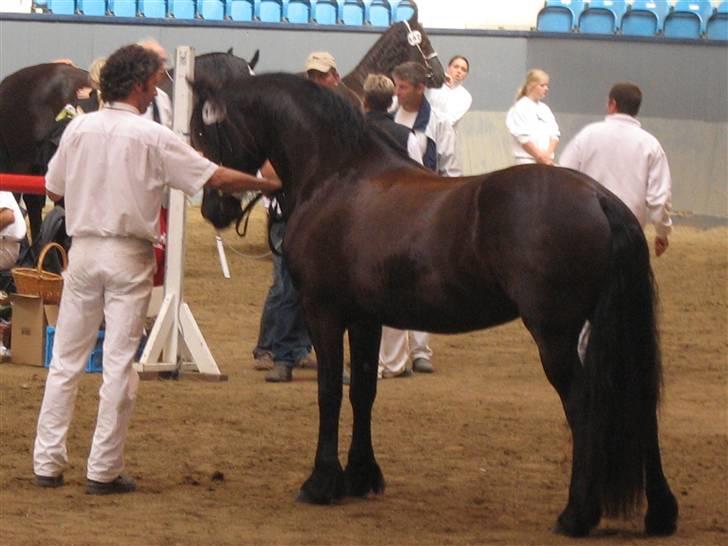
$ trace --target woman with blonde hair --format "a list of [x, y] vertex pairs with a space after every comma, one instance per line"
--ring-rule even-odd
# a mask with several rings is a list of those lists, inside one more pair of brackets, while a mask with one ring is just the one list
[[559, 141], [560, 132], [554, 116], [550, 109], [543, 101], [549, 91], [549, 75], [541, 69], [530, 69], [527, 74], [525, 81], [518, 91], [515, 104], [508, 111], [506, 119], [506, 125], [512, 137], [512, 149], [516, 164], [539, 163], [549, 165], [554, 165], [554, 153]]

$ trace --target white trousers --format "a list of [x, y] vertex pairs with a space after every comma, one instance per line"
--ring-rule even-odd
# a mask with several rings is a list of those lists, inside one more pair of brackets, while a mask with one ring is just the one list
[[20, 243], [12, 241], [0, 240], [0, 271], [9, 270], [16, 264], [19, 255]]
[[123, 450], [139, 380], [132, 363], [140, 341], [152, 285], [152, 276], [155, 263], [151, 243], [136, 239], [125, 238], [75, 237], [69, 255], [69, 265], [64, 275], [64, 284], [54, 342], [53, 353], [38, 422], [34, 453], [34, 473], [43, 476], [56, 476], [62, 473], [68, 462], [66, 438], [73, 414], [78, 385], [90, 353], [95, 343], [102, 318], [107, 322], [103, 347], [103, 373], [96, 427], [87, 466], [87, 477], [95, 481], [110, 482], [120, 475], [124, 467]]
[[431, 361], [432, 351], [428, 344], [430, 334], [425, 332], [402, 330], [386, 327], [382, 327], [382, 334], [380, 347], [378, 373], [379, 377], [392, 377], [402, 374], [405, 370], [407, 361], [410, 356], [413, 361], [420, 357]]

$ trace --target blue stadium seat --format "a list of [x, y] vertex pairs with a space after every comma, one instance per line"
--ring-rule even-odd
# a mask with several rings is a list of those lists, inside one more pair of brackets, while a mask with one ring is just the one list
[[140, 16], [151, 18], [165, 18], [167, 13], [166, 0], [138, 0], [138, 12]]
[[195, 4], [194, 0], [168, 0], [168, 17], [180, 19], [194, 19], [196, 14]]
[[315, 23], [333, 25], [337, 23], [338, 19], [338, 4], [336, 0], [312, 0], [312, 10], [311, 21]]
[[708, 20], [706, 28], [706, 38], [713, 40], [728, 40], [728, 1], [724, 1], [719, 4], [714, 13]]
[[255, 18], [263, 22], [280, 23], [283, 17], [283, 9], [282, 0], [256, 0], [255, 11]]
[[360, 26], [364, 24], [365, 20], [366, 7], [363, 0], [340, 0], [339, 17], [340, 22], [346, 25]]
[[537, 19], [537, 30], [545, 32], [570, 32], [575, 30], [584, 7], [584, 0], [546, 0], [544, 7], [539, 11]]
[[366, 23], [374, 26], [387, 27], [391, 24], [392, 8], [388, 0], [370, 0], [368, 7], [368, 10], [366, 18]]
[[623, 14], [621, 31], [623, 35], [638, 36], [654, 36], [662, 32], [662, 27], [664, 19], [669, 9], [668, 0], [634, 0], [633, 5]]
[[309, 24], [311, 17], [311, 7], [310, 0], [288, 0], [285, 9], [285, 17], [288, 22], [292, 23]]
[[226, 18], [235, 21], [253, 21], [255, 12], [253, 0], [226, 0], [226, 10], [225, 14]]
[[121, 17], [133, 17], [137, 16], [137, 0], [108, 0], [108, 11], [110, 15]]
[[585, 8], [580, 17], [578, 27], [580, 32], [590, 34], [613, 34], [617, 32], [620, 27], [622, 17], [627, 8], [626, 0], [591, 0]]
[[32, 4], [32, 11], [35, 11], [36, 7], [44, 11], [47, 9], [48, 0], [34, 0]]
[[106, 0], [77, 0], [76, 5], [76, 13], [89, 16], [106, 16]]
[[76, 9], [75, 0], [48, 0], [48, 10], [52, 13], [56, 15], [74, 15]]
[[417, 7], [414, 1], [410, 0], [392, 0], [392, 23], [408, 20], [414, 15], [417, 10]]
[[197, 0], [196, 13], [196, 17], [208, 20], [223, 20], [225, 16], [225, 7], [224, 0]]
[[702, 37], [708, 19], [712, 13], [713, 9], [710, 0], [679, 0], [666, 16], [663, 27], [663, 34], [667, 37], [677, 38], [698, 39]]

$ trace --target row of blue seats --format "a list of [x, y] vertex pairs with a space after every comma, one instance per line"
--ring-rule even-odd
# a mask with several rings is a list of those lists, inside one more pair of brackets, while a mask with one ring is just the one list
[[710, 0], [681, 0], [671, 3], [666, 0], [634, 0], [630, 4], [623, 0], [591, 0], [587, 2], [580, 0], [547, 0], [538, 15], [536, 30], [550, 32], [578, 32], [596, 34], [620, 34], [632, 36], [653, 36], [660, 35], [671, 38], [728, 40], [728, 1], [723, 1], [715, 7]]
[[409, 19], [417, 9], [414, 0], [34, 0], [34, 10], [60, 15], [71, 15], [137, 17], [220, 20], [304, 23], [387, 26], [395, 22]]

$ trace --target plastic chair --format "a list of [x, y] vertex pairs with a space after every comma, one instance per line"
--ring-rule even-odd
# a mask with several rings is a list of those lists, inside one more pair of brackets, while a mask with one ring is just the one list
[[718, 6], [711, 17], [707, 21], [705, 37], [709, 39], [714, 40], [728, 40], [728, 1], [723, 1]]
[[196, 17], [208, 20], [223, 20], [225, 17], [225, 7], [224, 0], [197, 0], [196, 4]]
[[410, 0], [392, 0], [392, 22], [408, 21], [417, 11], [417, 7], [414, 1]]
[[311, 15], [311, 22], [321, 24], [335, 25], [338, 20], [338, 4], [336, 0], [311, 0], [312, 4]]
[[280, 23], [283, 17], [283, 9], [282, 0], [256, 0], [255, 9], [255, 19], [263, 22]]
[[390, 26], [392, 15], [392, 7], [388, 1], [389, 0], [371, 0], [369, 4], [366, 19], [366, 23], [373, 26], [386, 27]]
[[590, 34], [613, 34], [617, 32], [620, 27], [622, 17], [627, 8], [625, 0], [592, 0], [585, 7], [579, 19], [578, 28], [580, 32]]
[[138, 0], [138, 15], [149, 18], [166, 18], [167, 10], [166, 0]]
[[76, 4], [75, 0], [48, 0], [48, 11], [55, 15], [74, 15], [76, 12]]
[[109, 15], [120, 17], [133, 17], [137, 16], [137, 0], [108, 0], [108, 11]]
[[236, 21], [253, 21], [255, 12], [253, 0], [226, 0], [225, 5], [225, 18]]
[[339, 21], [345, 25], [349, 25], [360, 26], [364, 24], [365, 19], [366, 7], [363, 0], [340, 0]]
[[663, 27], [663, 36], [675, 38], [698, 39], [703, 35], [708, 19], [712, 13], [713, 9], [709, 0], [679, 0], [666, 16]]
[[623, 35], [638, 36], [654, 36], [662, 32], [662, 27], [665, 17], [668, 12], [669, 8], [667, 0], [635, 0], [630, 9], [623, 14], [621, 31]]
[[537, 30], [544, 32], [571, 32], [575, 30], [584, 6], [583, 0], [546, 0], [544, 7], [539, 11], [537, 19]]
[[285, 17], [288, 22], [302, 24], [309, 24], [311, 17], [311, 5], [310, 0], [288, 0], [285, 10]]
[[168, 0], [168, 9], [167, 16], [172, 18], [183, 19], [194, 19], [196, 10], [194, 0]]
[[106, 16], [106, 0], [77, 0], [76, 5], [76, 12], [81, 15], [92, 16]]

